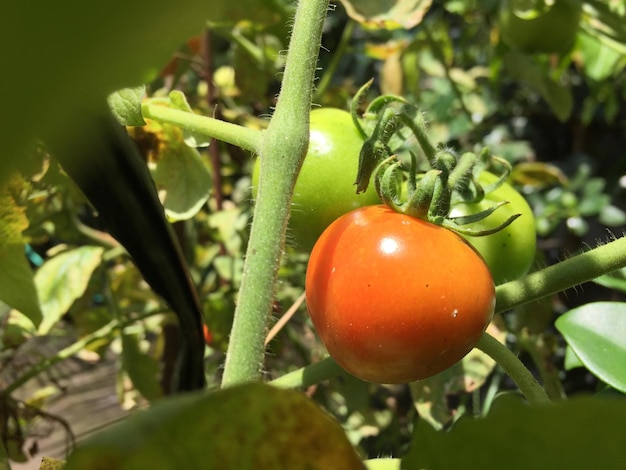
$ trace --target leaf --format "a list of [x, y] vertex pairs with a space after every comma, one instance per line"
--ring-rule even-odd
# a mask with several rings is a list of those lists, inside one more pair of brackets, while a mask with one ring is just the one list
[[[111, 93], [121, 88], [140, 85], [154, 78], [160, 69], [186, 40], [202, 31], [208, 20], [231, 23], [242, 20], [274, 24], [282, 19], [275, 2], [252, 0], [183, 0], [175, 2], [167, 0], [137, 0], [130, 2], [123, 0], [78, 4], [73, 0], [61, 0], [52, 4], [29, 1], [4, 2], [0, 19], [0, 56], [6, 64], [10, 64], [11, 72], [0, 74], [0, 88], [5, 109], [11, 109], [11, 119], [5, 121], [0, 131], [4, 157], [0, 161], [0, 178], [6, 175], [7, 169], [14, 165], [26, 143], [34, 136], [44, 131], [58, 135], [63, 139], [71, 139], [79, 130], [73, 128], [71, 121], [76, 110], [86, 108], [103, 100]], [[42, 87], [41, 78], [42, 69], [50, 79]]]
[[[441, 429], [453, 421], [455, 410], [451, 409], [449, 399], [450, 395], [455, 395], [465, 392], [471, 392], [481, 387], [495, 366], [495, 361], [479, 349], [474, 349], [459, 362], [450, 368], [430, 378], [411, 383], [410, 387], [415, 406], [420, 416], [436, 429]], [[488, 329], [489, 333], [497, 337], [501, 342], [505, 341], [506, 333], [498, 330], [493, 324]]]
[[120, 124], [127, 126], [142, 126], [146, 124], [142, 116], [141, 107], [142, 101], [145, 95], [145, 85], [119, 90], [109, 95], [108, 102], [112, 112]]
[[65, 461], [59, 460], [53, 458], [47, 457], [43, 457], [40, 465], [39, 470], [63, 470], [65, 466]]
[[529, 56], [518, 52], [510, 51], [506, 55], [504, 59], [505, 64], [511, 75], [531, 88], [538, 92], [547, 103], [555, 115], [559, 120], [564, 121], [570, 116], [573, 109], [573, 100], [571, 90], [565, 86], [556, 82], [550, 77], [546, 71], [533, 62]]
[[571, 310], [557, 319], [555, 325], [564, 337], [568, 344], [588, 369], [603, 381], [626, 394], [626, 369], [624, 365], [626, 361], [626, 303], [612, 302], [593, 302]]
[[124, 371], [127, 373], [135, 388], [140, 392], [142, 396], [151, 401], [160, 398], [163, 394], [158, 379], [160, 367], [158, 361], [140, 350], [138, 335], [122, 334], [122, 363]]
[[25, 248], [24, 244], [18, 243], [4, 246], [0, 245], [0, 300], [15, 309], [18, 310], [31, 320], [34, 325], [38, 325], [42, 320], [42, 314], [37, 296], [37, 291], [35, 287], [34, 275], [25, 255]]
[[401, 28], [408, 29], [412, 28], [420, 23], [432, 4], [432, 0], [394, 0], [382, 2], [378, 0], [341, 0], [349, 16], [363, 26], [369, 28], [394, 29]]
[[125, 470], [148, 468], [155, 470], [180, 468], [227, 469], [295, 469], [299, 468], [322, 469], [351, 469], [362, 468], [362, 464], [339, 424], [301, 393], [278, 389], [259, 383], [254, 383], [221, 390], [214, 393], [192, 393], [158, 401], [149, 410], [141, 412], [85, 441], [68, 459], [66, 470], [95, 468]]
[[468, 418], [459, 420], [449, 432], [438, 432], [422, 419], [416, 424], [410, 453], [403, 459], [402, 468], [412, 469], [425, 468], [431, 470], [468, 468], [469, 461], [472, 468], [522, 470], [537, 468], [569, 468], [573, 469], [594, 468], [621, 468], [626, 440], [623, 425], [626, 419], [626, 401], [622, 400], [586, 397], [557, 402], [548, 406], [532, 407], [506, 394], [495, 401], [491, 412], [484, 418]]
[[208, 199], [211, 185], [211, 176], [198, 151], [184, 143], [180, 134], [179, 139], [168, 138], [161, 150], [157, 162], [150, 170], [167, 216], [172, 221], [186, 220], [196, 215]]
[[608, 274], [603, 275], [593, 280], [593, 282], [610, 289], [614, 289], [626, 293], [626, 267]]
[[46, 335], [69, 309], [75, 300], [82, 296], [86, 289], [90, 278], [94, 270], [101, 264], [104, 248], [93, 246], [83, 246], [59, 254], [46, 261], [35, 274], [35, 282], [43, 316], [41, 323], [37, 324], [39, 335]]

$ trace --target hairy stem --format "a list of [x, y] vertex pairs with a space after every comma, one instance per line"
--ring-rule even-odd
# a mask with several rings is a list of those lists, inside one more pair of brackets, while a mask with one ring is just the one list
[[254, 153], [259, 153], [264, 131], [247, 128], [239, 125], [200, 115], [167, 107], [160, 104], [148, 101], [142, 105], [142, 114], [144, 118], [152, 119], [162, 122], [179, 126], [183, 129], [218, 139]]
[[484, 333], [476, 347], [483, 351], [498, 363], [515, 383], [526, 398], [530, 404], [536, 405], [549, 403], [550, 399], [542, 387], [515, 354], [491, 335]]
[[309, 116], [315, 72], [321, 40], [323, 23], [328, 5], [328, 0], [300, 0], [296, 13], [281, 91], [274, 114], [261, 142], [259, 184], [252, 228], [249, 241], [240, 291], [228, 348], [222, 385], [228, 386], [260, 379], [264, 355], [264, 341], [273, 298], [277, 274], [282, 254], [291, 198], [296, 179], [307, 150], [309, 134]]

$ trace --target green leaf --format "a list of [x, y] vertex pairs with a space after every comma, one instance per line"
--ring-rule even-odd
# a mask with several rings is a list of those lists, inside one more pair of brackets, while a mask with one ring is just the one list
[[[272, 24], [282, 19], [275, 2], [252, 0], [182, 0], [175, 2], [167, 0], [113, 0], [79, 5], [73, 0], [60, 0], [54, 4], [31, 1], [3, 2], [0, 18], [0, 56], [6, 64], [10, 64], [10, 72], [0, 74], [0, 85], [4, 109], [11, 109], [10, 119], [5, 120], [0, 131], [4, 157], [0, 161], [0, 178], [7, 175], [7, 171], [20, 157], [19, 153], [33, 136], [46, 132], [59, 135], [63, 139], [70, 139], [79, 131], [72, 126], [71, 120], [78, 109], [89, 108], [105, 99], [109, 94], [121, 88], [140, 85], [153, 79], [175, 51], [189, 38], [200, 33], [208, 20], [231, 23], [242, 20]], [[49, 79], [41, 83], [42, 70]]]
[[172, 221], [186, 220], [194, 216], [208, 200], [211, 186], [211, 176], [198, 151], [185, 144], [182, 140], [168, 139], [167, 145], [163, 149], [155, 166], [151, 167], [151, 173], [154, 180], [167, 216]]
[[42, 311], [43, 319], [38, 325], [38, 334], [43, 335], [47, 334], [51, 329], [69, 309], [75, 300], [82, 296], [87, 288], [89, 280], [94, 270], [100, 265], [104, 248], [93, 246], [83, 246], [59, 254], [46, 261], [35, 274], [35, 282]]
[[349, 16], [363, 26], [369, 28], [375, 28], [392, 29], [403, 28], [408, 29], [412, 28], [420, 23], [432, 4], [432, 0], [395, 0], [382, 2], [378, 0], [341, 0]]
[[563, 335], [568, 344], [588, 369], [603, 381], [626, 394], [626, 369], [624, 365], [626, 361], [626, 303], [612, 302], [593, 302], [571, 310], [557, 319], [555, 323], [556, 327]]
[[603, 275], [593, 280], [596, 283], [610, 289], [615, 289], [620, 291], [626, 293], [626, 267], [608, 274]]
[[25, 245], [19, 242], [18, 244], [0, 245], [0, 300], [15, 309], [18, 310], [31, 320], [34, 325], [39, 325], [42, 320], [42, 314], [37, 295], [34, 279], [34, 275], [25, 255]]
[[584, 365], [580, 359], [569, 345], [565, 348], [564, 367], [565, 370], [570, 370], [581, 367], [584, 367]]
[[362, 468], [362, 464], [340, 425], [304, 395], [298, 392], [277, 389], [259, 382], [230, 388], [213, 393], [192, 393], [158, 401], [149, 410], [139, 413], [85, 441], [68, 459], [66, 470], [93, 468], [114, 468], [118, 470], [145, 468], [163, 470], [180, 468], [227, 469], [349, 469]]
[[403, 460], [401, 468], [439, 470], [468, 468], [489, 469], [526, 470], [536, 468], [549, 469], [620, 468], [623, 461], [626, 438], [623, 428], [626, 417], [626, 401], [586, 397], [557, 402], [549, 406], [531, 407], [506, 394], [495, 401], [491, 412], [484, 418], [468, 418], [459, 420], [450, 432], [438, 432], [423, 420], [419, 420], [415, 428], [411, 451]]
[[511, 75], [525, 84], [540, 94], [550, 107], [554, 114], [559, 120], [564, 121], [569, 117], [573, 109], [573, 99], [570, 89], [556, 82], [548, 75], [548, 71], [538, 65], [527, 55], [519, 52], [509, 51], [504, 58], [505, 65]]
[[123, 126], [142, 126], [146, 124], [142, 116], [141, 109], [142, 101], [145, 95], [145, 85], [132, 88], [125, 88], [112, 93], [108, 98], [109, 107], [116, 118]]
[[124, 370], [128, 375], [136, 389], [147, 399], [151, 401], [162, 397], [162, 391], [158, 379], [160, 369], [159, 362], [154, 358], [142, 352], [139, 346], [139, 340], [138, 335], [122, 334], [122, 363]]

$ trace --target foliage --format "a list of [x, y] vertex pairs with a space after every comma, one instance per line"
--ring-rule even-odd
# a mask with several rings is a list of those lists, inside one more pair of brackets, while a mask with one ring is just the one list
[[[614, 467], [624, 447], [619, 429], [624, 420], [624, 238], [613, 240], [624, 229], [624, 123], [626, 91], [626, 11], [621, 1], [581, 0], [485, 2], [344, 0], [327, 11], [327, 0], [219, 2], [108, 2], [88, 11], [63, 2], [51, 9], [29, 1], [7, 5], [0, 20], [0, 53], [13, 70], [0, 78], [8, 117], [2, 128], [3, 156], [0, 166], [0, 468], [29, 459], [38, 424], [45, 423], [66, 434], [74, 417], [55, 416], [55, 398], [67, 393], [52, 371], [70, 358], [115, 361], [119, 369], [117, 402], [150, 408], [82, 443], [68, 460], [74, 468], [148, 461], [155, 468], [219, 463], [221, 453], [247, 461], [294, 458], [292, 468], [333, 458], [333, 466], [380, 468], [456, 468], [471, 460], [478, 465], [529, 468], [521, 456], [547, 467]], [[311, 104], [350, 110], [352, 96], [374, 76], [373, 84], [353, 106], [371, 143], [384, 143], [406, 169], [422, 149], [405, 126], [381, 127], [380, 112], [405, 102], [439, 154], [480, 155], [483, 148], [512, 165], [510, 181], [530, 204], [537, 222], [537, 255], [531, 273], [496, 287], [496, 317], [474, 351], [441, 374], [407, 385], [376, 385], [349, 376], [328, 357], [301, 305], [308, 254], [293, 244], [287, 221], [293, 189], [307, 149]], [[546, 23], [530, 44], [513, 40], [510, 27], [524, 28], [531, 19]], [[251, 202], [252, 154], [261, 155], [259, 198]], [[567, 26], [547, 16], [565, 5], [575, 9]], [[268, 336], [267, 328], [282, 315], [294, 315]], [[109, 109], [128, 130], [120, 133], [107, 116]], [[210, 344], [203, 348], [201, 320], [210, 328]], [[232, 450], [232, 435], [246, 444]], [[206, 388], [180, 397], [178, 390]], [[306, 394], [277, 389], [301, 388]]]

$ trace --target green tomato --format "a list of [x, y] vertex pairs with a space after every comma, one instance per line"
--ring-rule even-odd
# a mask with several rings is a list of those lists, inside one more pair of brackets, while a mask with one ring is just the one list
[[528, 53], [552, 53], [565, 54], [572, 48], [578, 31], [582, 10], [582, 2], [578, 0], [555, 0], [554, 4], [545, 12], [538, 12], [536, 16], [526, 18], [517, 15], [516, 5], [529, 3], [518, 0], [503, 1], [500, 13], [500, 31], [503, 42], [512, 48]]
[[[494, 191], [486, 195], [481, 202], [469, 204], [458, 204], [453, 207], [450, 213], [451, 217], [473, 214], [483, 211], [502, 201], [508, 201], [508, 204], [501, 206], [486, 218], [471, 225], [472, 230], [487, 230], [499, 226], [512, 216], [516, 214], [522, 214], [508, 226], [494, 234], [483, 236], [463, 236], [480, 253], [491, 272], [496, 285], [519, 278], [527, 273], [535, 260], [536, 244], [536, 237], [535, 220], [532, 210], [524, 198], [509, 184], [505, 182]], [[497, 176], [487, 172], [483, 172], [478, 180], [483, 184], [489, 184], [497, 181]]]
[[[312, 111], [310, 115], [310, 136], [309, 147], [294, 189], [288, 233], [288, 242], [303, 250], [310, 251], [320, 235], [331, 223], [342, 215], [356, 208], [381, 203], [372, 183], [363, 194], [356, 194], [355, 180], [358, 168], [359, 154], [364, 141], [358, 133], [348, 112], [333, 108], [320, 108]], [[256, 195], [260, 163], [258, 158], [254, 167], [252, 181], [254, 198]]]

